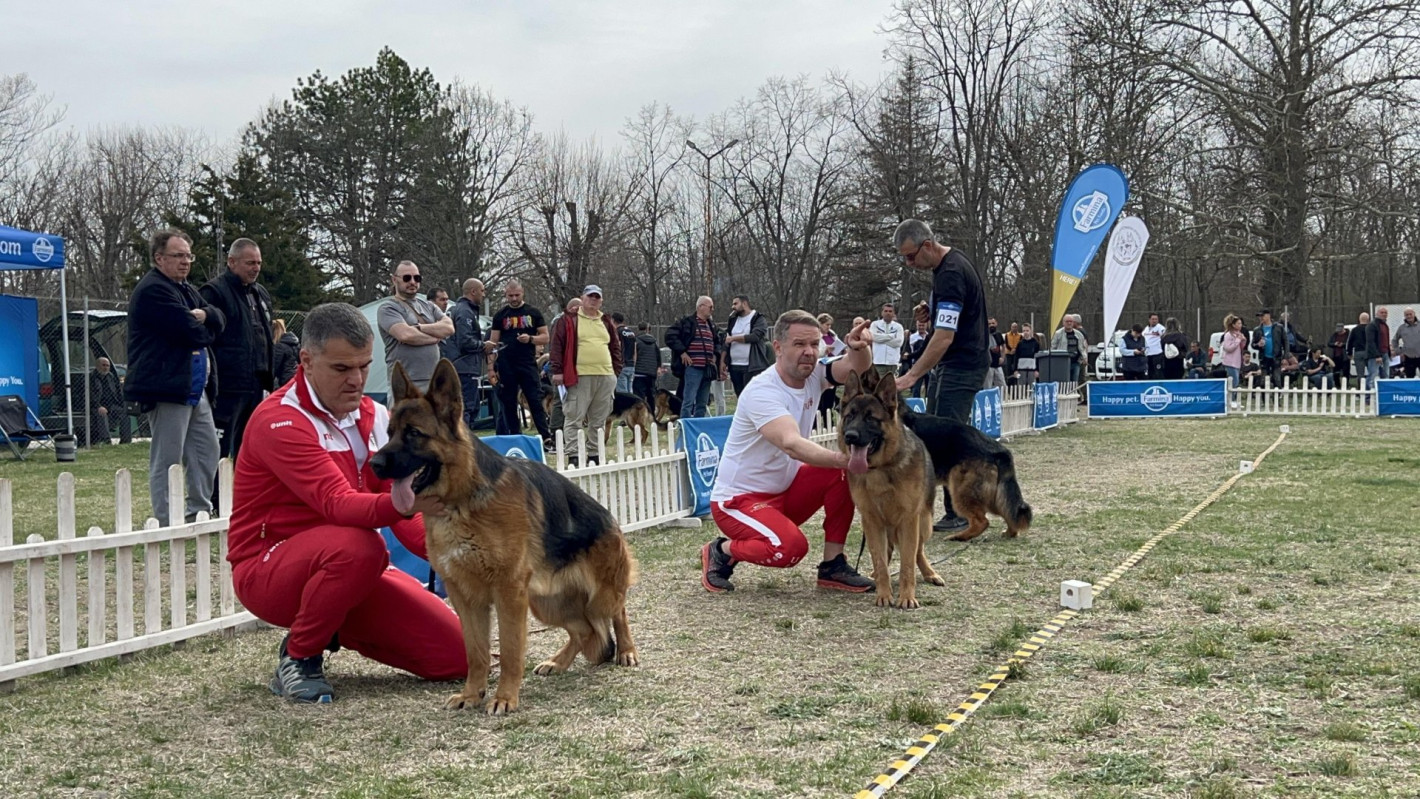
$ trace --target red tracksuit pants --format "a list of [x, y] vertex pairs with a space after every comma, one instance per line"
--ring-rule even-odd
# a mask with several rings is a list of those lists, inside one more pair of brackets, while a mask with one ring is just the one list
[[236, 595], [247, 609], [265, 622], [291, 630], [286, 652], [297, 659], [320, 653], [337, 632], [341, 645], [377, 661], [430, 680], [463, 679], [468, 671], [459, 618], [454, 611], [413, 577], [389, 566], [388, 552], [380, 535], [371, 529], [328, 525], [314, 528], [275, 544], [260, 555], [234, 565], [233, 576]]
[[826, 543], [845, 543], [854, 513], [854, 507], [844, 471], [802, 464], [788, 489], [782, 494], [744, 494], [727, 501], [711, 503], [712, 518], [730, 542], [729, 550], [734, 561], [744, 561], [768, 567], [786, 568], [796, 565], [808, 552], [808, 543], [799, 526], [821, 508], [825, 511], [824, 529]]

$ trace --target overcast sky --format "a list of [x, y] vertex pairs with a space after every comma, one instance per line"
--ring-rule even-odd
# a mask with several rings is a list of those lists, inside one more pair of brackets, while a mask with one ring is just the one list
[[88, 1], [0, 0], [0, 13], [10, 34], [0, 49], [0, 73], [25, 72], [66, 111], [65, 123], [83, 129], [100, 125], [173, 125], [203, 130], [217, 143], [232, 141], [272, 98], [288, 97], [297, 79], [319, 70], [331, 76], [371, 63], [386, 44], [417, 68], [428, 67], [442, 84], [460, 78], [530, 109], [540, 130], [613, 141], [626, 118], [653, 99], [700, 120], [751, 94], [767, 77], [807, 74], [818, 79], [835, 69], [861, 83], [875, 83], [885, 71], [885, 39], [877, 30], [892, 8], [892, 0], [582, 0], [578, 2], [493, 2], [489, 0], [409, 0], [405, 3], [321, 0], [248, 0], [244, 2]]

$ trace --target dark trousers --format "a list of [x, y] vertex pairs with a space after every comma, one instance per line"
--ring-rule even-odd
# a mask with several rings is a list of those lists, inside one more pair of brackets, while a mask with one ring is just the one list
[[481, 399], [481, 379], [477, 375], [459, 373], [464, 410], [463, 417], [465, 422], [469, 427], [471, 432], [475, 427], [478, 418]]
[[[984, 367], [969, 370], [947, 369], [939, 366], [933, 369], [928, 401], [928, 413], [965, 424], [970, 425], [974, 397], [983, 385], [988, 368]], [[948, 516], [955, 515], [948, 490], [943, 486], [943, 502]]]
[[651, 409], [654, 413], [654, 396], [656, 375], [650, 375], [636, 374], [633, 380], [633, 393], [645, 399]]
[[1420, 368], [1420, 357], [1402, 356], [1402, 366], [1404, 377], [1408, 379], [1416, 378], [1417, 368]]
[[219, 458], [231, 458], [235, 463], [242, 441], [245, 428], [250, 417], [262, 398], [261, 392], [231, 392], [219, 394], [213, 410], [213, 416], [219, 435]]
[[98, 409], [94, 408], [91, 416], [88, 430], [76, 429], [77, 436], [89, 446], [100, 444], [105, 445], [111, 443], [112, 427], [117, 426], [119, 431], [120, 443], [130, 443], [132, 439], [132, 422], [128, 413], [127, 404], [121, 402], [107, 408], [107, 415], [98, 413]]
[[1163, 377], [1164, 356], [1161, 354], [1147, 355], [1148, 365], [1148, 379], [1159, 379]]
[[541, 398], [542, 389], [537, 371], [534, 367], [514, 367], [500, 369], [498, 390], [502, 413], [498, 422], [497, 434], [508, 435], [522, 434], [518, 413], [518, 395], [520, 391], [527, 400], [536, 427], [541, 437], [545, 439], [551, 438], [547, 417], [542, 405]]
[[737, 399], [741, 395], [746, 384], [756, 376], [765, 370], [763, 369], [752, 369], [748, 365], [742, 366], [731, 365], [729, 368], [729, 376]]

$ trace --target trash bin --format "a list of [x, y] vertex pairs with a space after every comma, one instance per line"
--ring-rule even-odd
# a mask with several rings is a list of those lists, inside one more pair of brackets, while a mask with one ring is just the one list
[[1064, 349], [1059, 351], [1045, 351], [1037, 354], [1038, 382], [1067, 382], [1071, 381], [1070, 366], [1070, 353]]
[[76, 458], [77, 441], [74, 436], [66, 434], [57, 434], [53, 438], [57, 462], [74, 462]]

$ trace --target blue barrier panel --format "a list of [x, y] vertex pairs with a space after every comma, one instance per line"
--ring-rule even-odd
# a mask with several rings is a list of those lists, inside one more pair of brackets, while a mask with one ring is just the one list
[[482, 442], [501, 454], [508, 457], [544, 461], [544, 453], [541, 439], [535, 436], [521, 435], [501, 435], [482, 437]]
[[1207, 416], [1227, 415], [1227, 379], [1205, 379], [1201, 380], [1101, 381], [1088, 383], [1090, 418], [1117, 418]]
[[993, 388], [982, 390], [977, 392], [973, 400], [972, 425], [985, 434], [996, 439], [1000, 439], [1002, 428], [1001, 424], [1002, 412], [1002, 392], [1000, 388]]
[[916, 397], [910, 397], [905, 400], [908, 407], [913, 411], [920, 414], [926, 414], [926, 401], [924, 398]]
[[695, 498], [695, 505], [692, 515], [698, 517], [710, 514], [710, 496], [733, 418], [728, 416], [680, 419], [683, 434], [683, 441], [687, 454], [687, 462], [690, 481]]
[[1379, 379], [1377, 383], [1378, 396], [1377, 403], [1377, 411], [1379, 416], [1420, 416], [1420, 379]]
[[1033, 426], [1038, 430], [1048, 429], [1057, 426], [1059, 422], [1058, 391], [1059, 383], [1034, 383], [1034, 409]]

